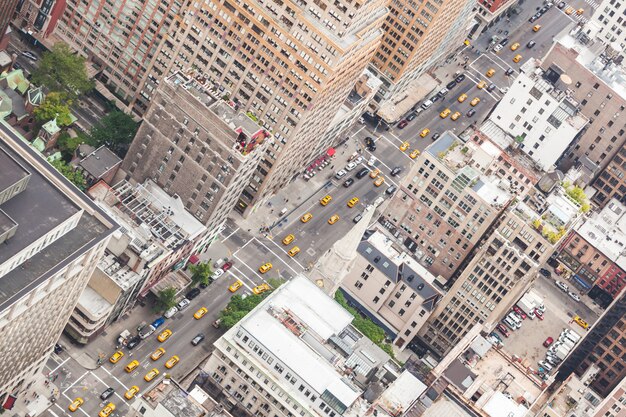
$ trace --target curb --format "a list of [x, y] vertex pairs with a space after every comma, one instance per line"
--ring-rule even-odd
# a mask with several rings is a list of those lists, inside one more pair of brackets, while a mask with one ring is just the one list
[[332, 180], [329, 180], [317, 189], [310, 195], [303, 200], [296, 206], [291, 210], [283, 216], [278, 219], [274, 222], [272, 224], [269, 228], [270, 231], [284, 220], [288, 218], [291, 214], [297, 210], [308, 201], [316, 194], [323, 189], [326, 188], [332, 184]]

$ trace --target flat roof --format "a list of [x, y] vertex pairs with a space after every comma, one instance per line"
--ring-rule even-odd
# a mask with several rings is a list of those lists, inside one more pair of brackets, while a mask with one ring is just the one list
[[91, 287], [87, 286], [80, 295], [78, 303], [85, 309], [89, 311], [93, 316], [99, 316], [107, 312], [113, 305], [110, 303], [95, 290]]
[[10, 156], [4, 148], [0, 148], [0, 192], [1, 192], [12, 186], [30, 174], [27, 169], [26, 169]]
[[[116, 229], [117, 225], [88, 198], [77, 190], [70, 182], [44, 161], [42, 170], [29, 162], [21, 155], [27, 155], [29, 159], [42, 159], [41, 154], [31, 148], [29, 144], [7, 124], [3, 120], [0, 124], [0, 149], [10, 155], [31, 174], [27, 188], [22, 192], [0, 206], [9, 215], [19, 224], [16, 234], [1, 247], [0, 254], [0, 262], [5, 261], [70, 217], [82, 211], [81, 217], [76, 227], [43, 249], [36, 253], [27, 261], [0, 278], [0, 311], [8, 308], [11, 304], [31, 291], [76, 258], [106, 238]], [[47, 178], [52, 178], [56, 181], [76, 190], [76, 197], [65, 194]], [[8, 140], [21, 150], [19, 154], [8, 145]], [[81, 207], [89, 208], [83, 211]]]
[[626, 206], [621, 203], [616, 199], [611, 199], [609, 203], [598, 213], [594, 213], [592, 217], [588, 219], [577, 229], [577, 233], [593, 246], [621, 268], [626, 269], [626, 241]]
[[81, 160], [78, 165], [84, 169], [88, 174], [96, 178], [100, 178], [103, 176], [113, 168], [121, 163], [122, 159], [120, 158], [105, 146], [101, 146]]

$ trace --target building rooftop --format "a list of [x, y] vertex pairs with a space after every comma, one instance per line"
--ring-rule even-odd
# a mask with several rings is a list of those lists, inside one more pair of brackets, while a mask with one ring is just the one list
[[[31, 175], [26, 189], [1, 205], [0, 208], [19, 225], [16, 234], [3, 245], [0, 251], [0, 265], [73, 216], [79, 216], [76, 226], [33, 255], [19, 267], [17, 266], [0, 278], [0, 311], [5, 309], [85, 251], [107, 238], [118, 226], [90, 200], [45, 161], [41, 157], [39, 153], [31, 149], [26, 140], [22, 138], [4, 122], [0, 122], [0, 154], [8, 155], [18, 164], [13, 167], [23, 174], [23, 170], [27, 170]], [[3, 179], [7, 165], [0, 164]]]
[[582, 224], [578, 227], [577, 232], [580, 235], [588, 242], [623, 269], [626, 270], [626, 206], [614, 198], [599, 212], [595, 213]]
[[91, 315], [95, 317], [99, 317], [105, 314], [109, 311], [113, 304], [110, 303], [95, 290], [87, 285], [80, 296], [79, 299], [78, 304], [84, 308], [84, 310], [89, 311]]
[[100, 178], [117, 165], [121, 164], [122, 160], [114, 153], [105, 146], [101, 146], [81, 160], [78, 164], [86, 173], [95, 178]]
[[[98, 263], [98, 268], [105, 273], [124, 291], [126, 291], [142, 279], [141, 275], [133, 271], [129, 266], [119, 262], [119, 261], [113, 254], [105, 252], [105, 256], [102, 257]], [[118, 229], [115, 233], [122, 233]], [[113, 236], [115, 239], [115, 234]]]
[[433, 285], [435, 277], [414, 259], [406, 253], [398, 250], [393, 243], [383, 232], [370, 230], [365, 233], [356, 251], [366, 259], [376, 268], [387, 276], [392, 282], [397, 283], [400, 279], [416, 292], [418, 292], [424, 300], [422, 305], [428, 311], [433, 311], [442, 296], [441, 292]]
[[[213, 417], [231, 417], [229, 413], [225, 412], [222, 407], [216, 404], [214, 400], [199, 387], [196, 386], [189, 392], [183, 389], [175, 380], [171, 379], [161, 378], [156, 385], [152, 386], [149, 390], [142, 394], [141, 398], [133, 404], [135, 409], [143, 408], [146, 410], [140, 414], [146, 417], [203, 417], [209, 415]], [[145, 409], [147, 405], [149, 408]]]

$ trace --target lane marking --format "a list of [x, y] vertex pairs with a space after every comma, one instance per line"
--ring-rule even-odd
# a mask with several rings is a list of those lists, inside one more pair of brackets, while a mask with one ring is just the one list
[[240, 230], [240, 227], [238, 227], [233, 231], [221, 241], [223, 242], [227, 240], [233, 235]]
[[[294, 261], [304, 270], [305, 268], [293, 257], [289, 257], [288, 253], [282, 247], [272, 240], [270, 241], [283, 252], [285, 256]], [[288, 264], [288, 263], [279, 258], [283, 263], [284, 263], [297, 274], [299, 272], [297, 272], [292, 268]], [[271, 252], [275, 254], [271, 249], [266, 246], [266, 245], [259, 241], [259, 242]]]
[[[243, 286], [251, 291], [252, 289], [251, 287], [246, 284], [243, 280], [244, 278], [249, 281], [255, 286], [257, 285], [250, 279], [240, 270], [234, 266], [232, 268], [236, 270], [243, 278], [234, 277], [236, 278], [240, 281], [242, 282]], [[243, 264], [247, 266], [244, 262]]]
[[[110, 375], [111, 375], [127, 392], [128, 388], [109, 372], [105, 369], [107, 368], [100, 367], [99, 369], [104, 369]], [[106, 387], [110, 386], [107, 384], [101, 379], [93, 372], [91, 372], [91, 376], [92, 375]], [[114, 395], [124, 402], [124, 399], [116, 392], [114, 392]]]
[[68, 356], [68, 358], [64, 360], [64, 361], [59, 364], [58, 365], [57, 367], [50, 371], [50, 373], [53, 373], [61, 367], [68, 361], [69, 361], [70, 358]]
[[89, 373], [92, 371], [86, 371], [85, 373], [78, 378], [63, 391], [63, 394], [69, 390], [70, 389], [83, 378]]
[[253, 237], [253, 238], [249, 240], [242, 246], [233, 253], [233, 257], [234, 256], [240, 251], [243, 249], [250, 243], [257, 238], [255, 237]]

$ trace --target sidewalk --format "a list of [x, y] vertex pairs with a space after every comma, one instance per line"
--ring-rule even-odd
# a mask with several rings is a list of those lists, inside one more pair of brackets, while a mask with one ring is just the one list
[[[286, 220], [292, 220], [293, 216], [299, 214], [294, 212], [308, 201], [322, 189], [326, 187], [336, 172], [343, 168], [348, 162], [349, 157], [361, 146], [353, 131], [347, 131], [350, 138], [345, 144], [336, 148], [336, 152], [329, 165], [321, 169], [316, 170], [316, 175], [307, 181], [301, 175], [295, 180], [269, 199], [264, 205], [254, 208], [246, 219], [236, 214], [232, 220], [243, 230], [257, 236], [262, 234], [262, 228], [270, 228], [279, 223]], [[282, 216], [280, 211], [285, 212]]]
[[40, 415], [49, 408], [52, 404], [58, 400], [60, 393], [59, 388], [54, 384], [49, 382], [47, 377], [43, 374], [38, 374], [35, 378], [30, 386], [24, 391], [20, 393], [16, 401], [12, 410], [4, 410], [10, 415], [24, 417], [34, 417]]

